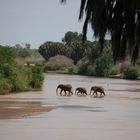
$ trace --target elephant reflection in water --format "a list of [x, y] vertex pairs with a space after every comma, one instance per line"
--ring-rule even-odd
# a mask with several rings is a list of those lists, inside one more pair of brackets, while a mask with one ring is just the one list
[[72, 88], [71, 84], [59, 84], [57, 87], [56, 92], [58, 95], [58, 89], [60, 89], [60, 94], [61, 96], [64, 90], [65, 96], [68, 94], [69, 96], [72, 95], [73, 95]]
[[[100, 92], [100, 96], [104, 95], [105, 96], [104, 88], [100, 86], [93, 86], [91, 87], [90, 94], [91, 95], [91, 92], [93, 96], [95, 93], [97, 97], [97, 92]], [[92, 93], [93, 92], [93, 93]]]

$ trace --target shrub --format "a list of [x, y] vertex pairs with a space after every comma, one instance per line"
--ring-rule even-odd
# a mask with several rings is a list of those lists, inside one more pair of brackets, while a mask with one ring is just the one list
[[43, 68], [39, 66], [34, 66], [36, 67], [31, 67], [31, 75], [32, 73], [30, 84], [32, 88], [41, 88], [43, 83], [44, 78], [43, 73]]
[[80, 62], [79, 60], [78, 67], [78, 74], [82, 74], [86, 75], [87, 73], [87, 68], [90, 62], [89, 61], [87, 58], [83, 58]]
[[131, 80], [137, 79], [139, 75], [137, 69], [136, 68], [131, 66], [132, 67], [128, 67], [125, 71], [124, 69], [123, 75], [123, 78], [126, 79], [133, 79]]
[[[25, 70], [27, 69], [25, 67], [15, 66], [13, 64], [13, 66], [9, 64], [5, 64], [7, 65], [2, 65], [4, 66], [0, 68], [0, 73], [1, 73], [3, 77], [4, 83], [7, 83], [8, 85], [10, 84], [9, 88], [8, 89], [9, 92], [11, 92], [26, 91], [30, 89], [29, 82], [29, 72]], [[1, 87], [3, 85], [3, 89], [5, 84], [2, 84], [1, 83]]]
[[0, 94], [5, 94], [10, 92], [11, 90], [11, 86], [12, 86], [8, 80], [6, 79], [1, 75], [0, 76]]
[[110, 73], [113, 61], [111, 56], [105, 55], [103, 56], [102, 56], [97, 59], [96, 58], [95, 65], [95, 70], [96, 76], [102, 76], [106, 77], [110, 75]]
[[13, 92], [26, 91], [26, 89], [24, 87], [24, 82], [17, 76], [14, 77], [14, 75], [11, 80], [12, 87], [11, 88], [12, 93]]
[[12, 65], [8, 64], [2, 64], [4, 65], [0, 67], [0, 72], [3, 76], [5, 78], [10, 78], [11, 74], [12, 76], [13, 74], [14, 67]]
[[69, 58], [65, 56], [61, 55], [57, 55], [55, 56], [50, 58], [46, 64], [46, 68], [44, 69], [49, 70], [59, 70], [63, 68], [64, 67], [69, 67], [73, 66], [73, 62], [72, 59]]
[[90, 64], [89, 66], [88, 64], [87, 71], [87, 75], [90, 76], [94, 76], [95, 74], [95, 65], [94, 64]]
[[25, 91], [31, 90], [30, 89], [30, 84], [29, 86], [30, 76], [28, 68], [27, 70], [26, 67], [21, 67], [17, 66], [14, 70], [13, 68], [13, 73], [10, 77], [10, 79], [9, 77], [12, 86], [11, 89], [12, 92]]
[[125, 61], [119, 64], [120, 70], [120, 72], [124, 72], [126, 69], [130, 67], [131, 63], [129, 61]]
[[119, 66], [116, 65], [112, 67], [111, 70], [110, 75], [115, 75], [120, 74], [120, 70]]
[[68, 73], [71, 74], [77, 74], [78, 72], [78, 67], [76, 66], [71, 66], [73, 67], [68, 67]]

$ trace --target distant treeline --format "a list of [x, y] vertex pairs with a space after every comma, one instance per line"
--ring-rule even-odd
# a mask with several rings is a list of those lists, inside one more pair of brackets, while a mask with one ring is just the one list
[[[118, 60], [116, 64], [113, 63], [112, 48], [111, 41], [109, 40], [105, 40], [104, 44], [104, 48], [102, 49], [100, 45], [97, 41], [92, 42], [88, 40], [87, 39], [83, 45], [82, 38], [82, 34], [78, 34], [77, 32], [74, 32], [68, 31], [62, 39], [62, 42], [52, 42], [48, 41], [43, 44], [39, 47], [39, 53], [43, 56], [46, 61], [46, 71], [57, 71], [61, 72], [62, 71], [68, 73], [72, 73], [84, 75], [100, 76], [105, 77], [109, 77], [109, 76], [113, 77], [124, 78], [133, 79], [137, 79], [139, 76], [139, 71], [140, 71], [139, 67], [139, 63], [137, 61], [137, 67], [134, 67], [130, 62], [129, 55], [126, 55], [126, 59], [122, 63], [121, 58], [119, 59]], [[73, 66], [69, 67], [71, 66], [66, 67], [66, 63], [69, 64], [69, 60], [65, 58], [66, 57], [70, 58], [73, 62]], [[63, 60], [62, 57], [59, 56], [61, 55], [65, 56]], [[63, 65], [65, 59], [67, 62]]]

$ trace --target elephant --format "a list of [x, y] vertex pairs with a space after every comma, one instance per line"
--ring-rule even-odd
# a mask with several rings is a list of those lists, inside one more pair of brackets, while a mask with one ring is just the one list
[[63, 91], [64, 91], [66, 96], [68, 91], [68, 95], [70, 95], [68, 96], [73, 95], [72, 88], [71, 84], [59, 84], [57, 87], [56, 92], [58, 95], [58, 89], [62, 89], [60, 90], [60, 94], [61, 96]]
[[83, 94], [87, 95], [87, 90], [83, 87], [78, 87], [77, 89], [76, 87], [75, 94], [79, 95], [77, 94], [80, 93], [83, 95], [85, 95]]
[[105, 96], [104, 88], [101, 86], [92, 86], [90, 92], [90, 96], [93, 90], [94, 91], [92, 95], [96, 94], [97, 97], [97, 92], [100, 92], [100, 96], [103, 94]]

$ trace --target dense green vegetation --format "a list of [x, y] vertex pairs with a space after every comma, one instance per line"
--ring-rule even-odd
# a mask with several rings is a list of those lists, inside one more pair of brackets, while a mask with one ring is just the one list
[[[18, 54], [19, 55], [21, 51], [15, 51], [15, 48], [6, 46], [0, 46], [0, 94], [10, 93], [13, 92], [17, 92], [26, 91], [34, 89], [41, 89], [41, 87], [43, 83], [43, 68], [40, 66], [30, 66], [30, 64], [26, 65], [23, 64], [27, 62], [21, 63], [20, 63]], [[23, 54], [25, 54], [26, 50], [24, 53], [24, 49], [23, 48]], [[27, 55], [24, 55], [24, 57], [27, 57]], [[28, 53], [27, 53], [28, 55], [30, 54]], [[23, 55], [22, 56], [19, 57], [23, 57]]]
[[[104, 47], [102, 51], [102, 53], [100, 53], [101, 47], [98, 41], [91, 42], [87, 40], [86, 40], [84, 44], [82, 42], [82, 35], [77, 33], [78, 32], [74, 32], [68, 31], [62, 39], [62, 43], [56, 42], [46, 42], [39, 47], [39, 51], [42, 56], [46, 59], [46, 71], [50, 71], [62, 73], [66, 73], [77, 74], [93, 76], [112, 77], [131, 79], [138, 79], [139, 75], [140, 68], [139, 67], [139, 58], [136, 64], [137, 68], [131, 64], [130, 56], [128, 54], [124, 61], [119, 61], [118, 60], [116, 64], [113, 63], [113, 58], [111, 41], [107, 39], [104, 43]], [[136, 69], [133, 72], [128, 69]], [[61, 55], [67, 57], [62, 59]], [[70, 60], [68, 59], [71, 59], [71, 64], [69, 65]]]
[[125, 79], [137, 79], [139, 75], [138, 70], [134, 67], [128, 67], [128, 68], [124, 70], [123, 75]]

